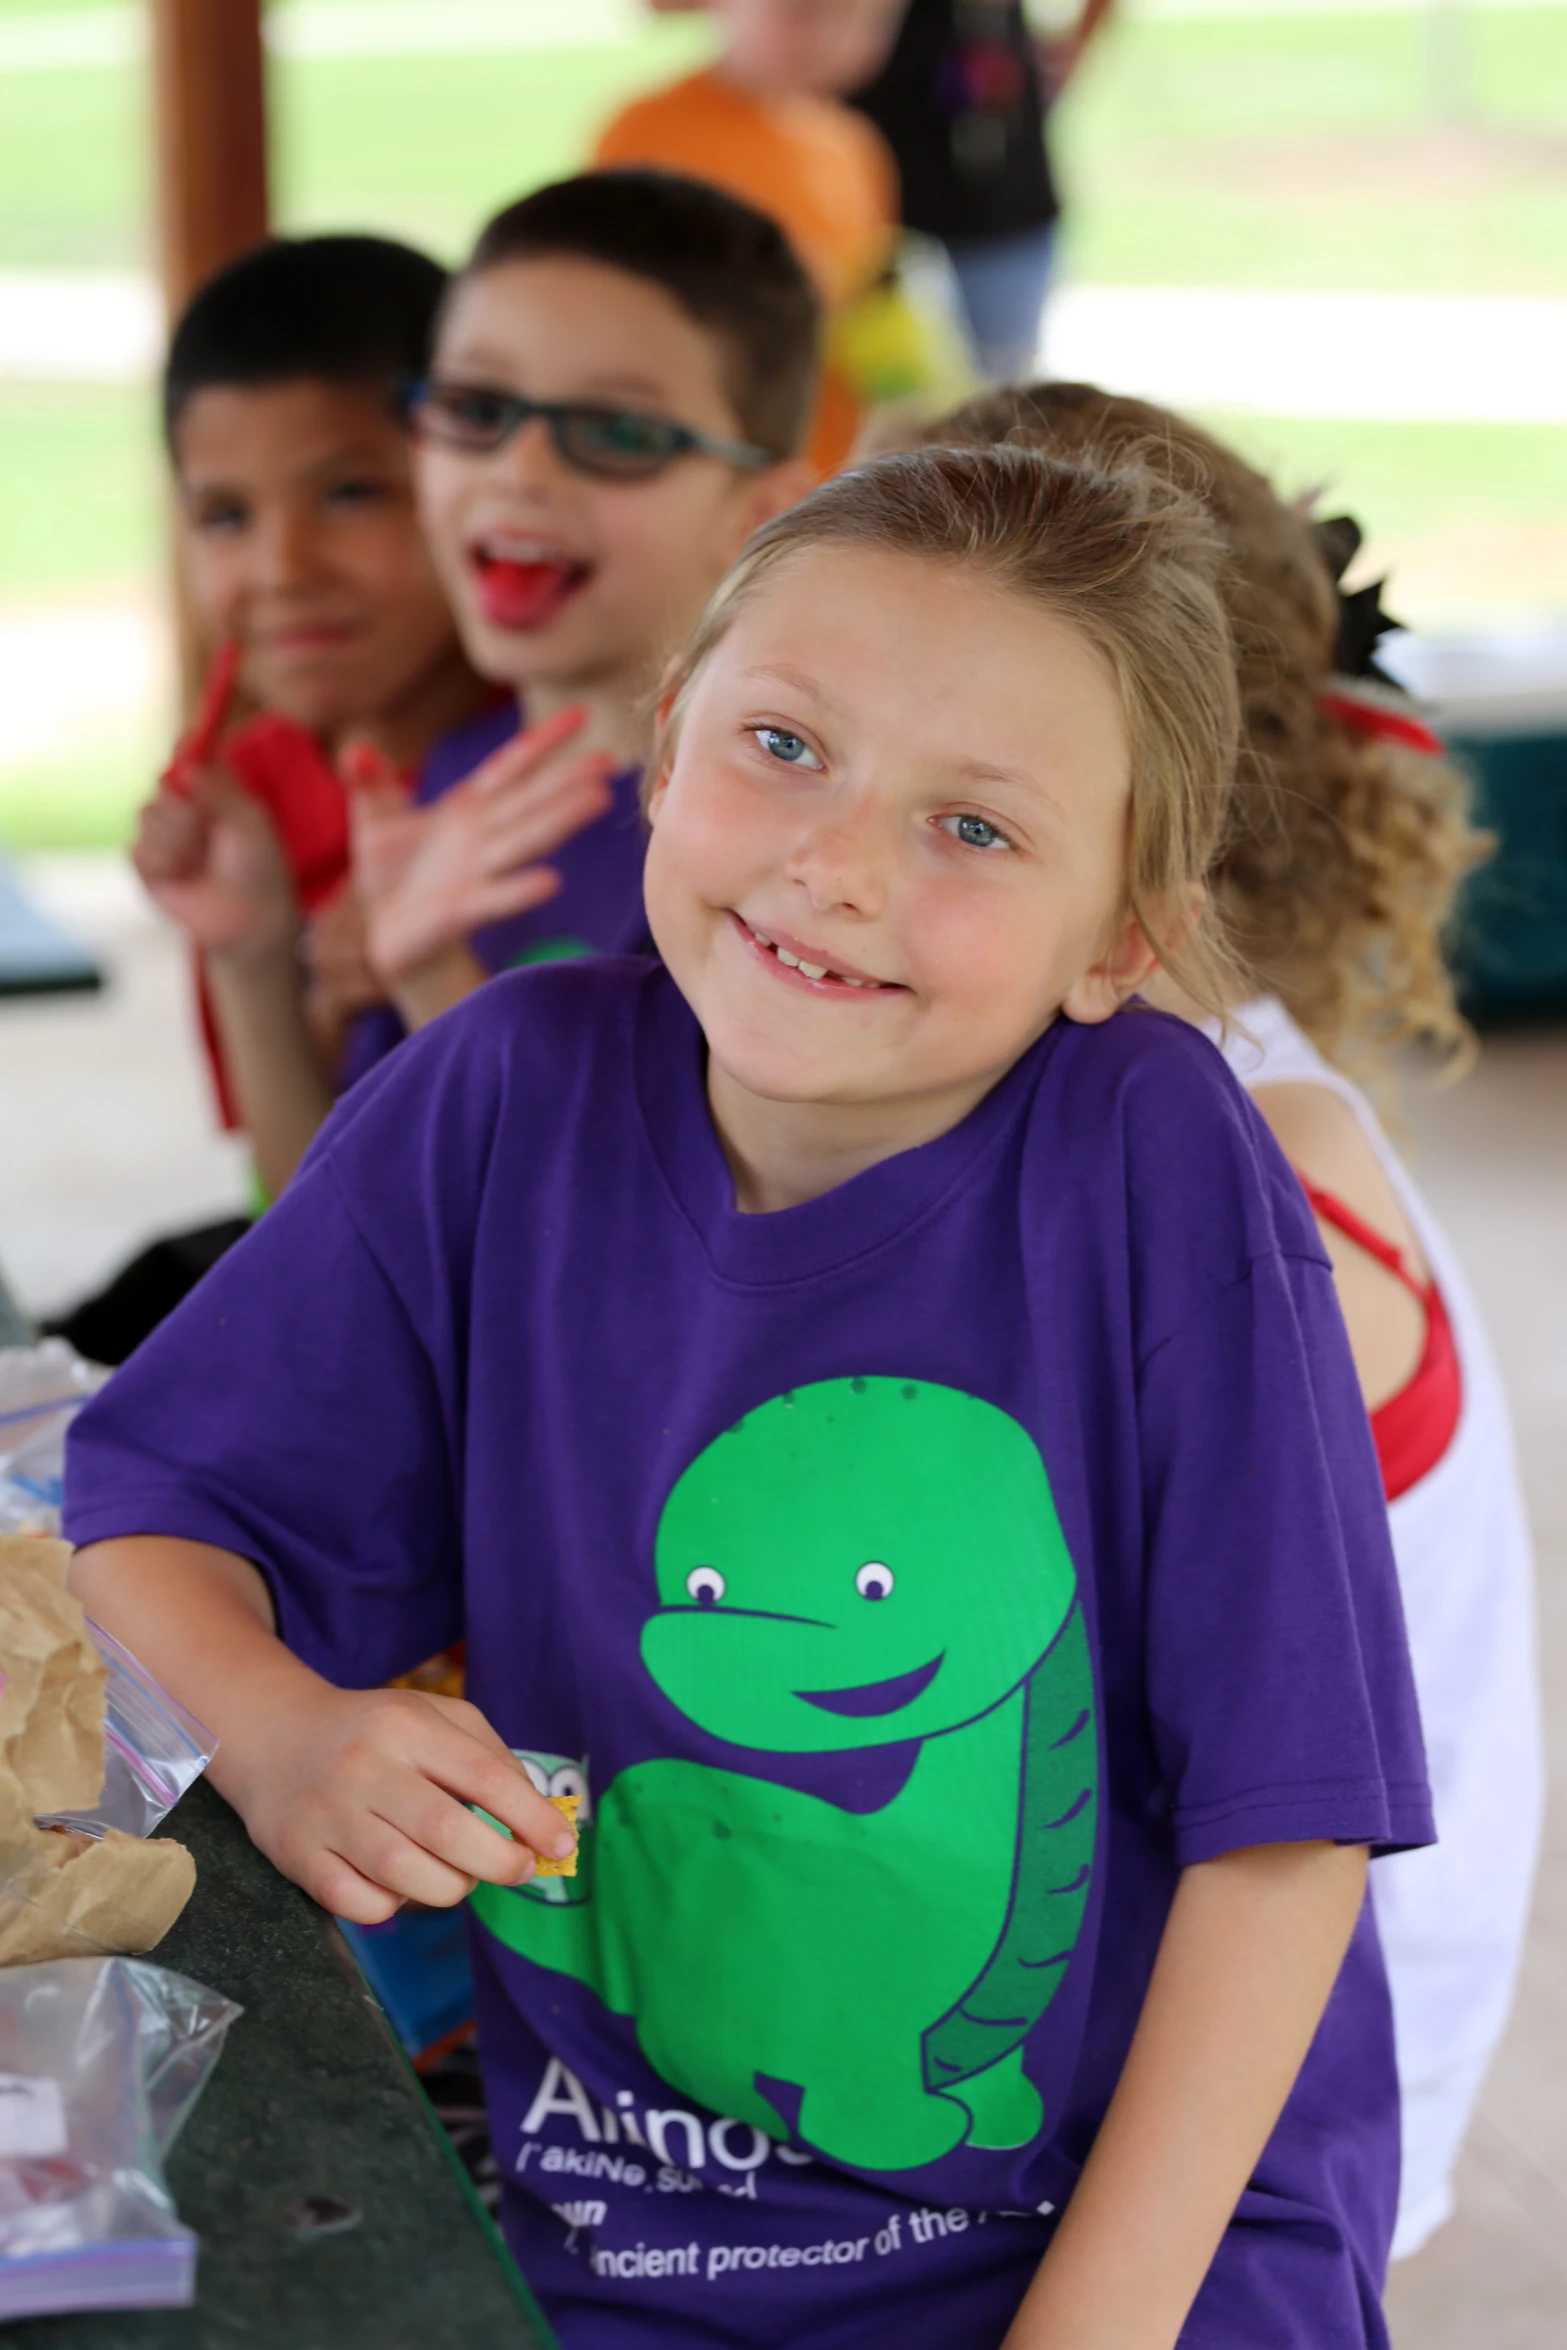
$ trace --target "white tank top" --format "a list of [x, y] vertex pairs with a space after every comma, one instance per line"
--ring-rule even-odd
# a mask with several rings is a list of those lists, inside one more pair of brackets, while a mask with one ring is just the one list
[[1374, 1903], [1388, 1964], [1405, 2109], [1405, 2175], [1400, 2236], [1426, 2233], [1412, 2199], [1436, 2221], [1446, 2214], [1448, 2175], [1484, 2068], [1505, 2023], [1529, 1906], [1543, 1811], [1544, 1767], [1534, 1623], [1533, 1564], [1506, 1397], [1480, 1313], [1447, 1239], [1385, 1136], [1366, 1095], [1325, 1060], [1275, 999], [1243, 1006], [1220, 1050], [1247, 1091], [1283, 1084], [1320, 1086], [1350, 1106], [1404, 1208], [1449, 1313], [1462, 1379], [1460, 1417], [1449, 1448], [1427, 1475], [1390, 1505], [1390, 1521], [1423, 1723], [1439, 1844], [1379, 1863], [1372, 1873]]

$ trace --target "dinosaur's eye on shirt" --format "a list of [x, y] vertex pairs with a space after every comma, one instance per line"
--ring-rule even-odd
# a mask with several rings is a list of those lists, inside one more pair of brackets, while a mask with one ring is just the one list
[[564, 1795], [574, 1796], [581, 1805], [587, 1801], [587, 1784], [582, 1772], [576, 1766], [567, 1764], [550, 1773], [548, 1786], [545, 1792], [552, 1797]]
[[692, 1570], [685, 1581], [689, 1596], [701, 1606], [713, 1606], [723, 1597], [726, 1587], [724, 1576], [712, 1566], [699, 1566]]
[[879, 1601], [891, 1594], [895, 1579], [891, 1569], [881, 1562], [868, 1562], [858, 1570], [855, 1580], [856, 1590], [863, 1598]]

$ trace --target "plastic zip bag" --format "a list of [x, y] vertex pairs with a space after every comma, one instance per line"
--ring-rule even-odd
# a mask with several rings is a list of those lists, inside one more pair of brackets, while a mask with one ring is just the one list
[[0, 1897], [0, 1964], [39, 1964], [69, 1955], [141, 1954], [155, 1947], [180, 1913], [195, 1883], [195, 1861], [178, 1840], [149, 1834], [207, 1760], [212, 1741], [118, 1644], [94, 1633], [66, 1586], [70, 1550], [56, 1539], [0, 1535]]
[[0, 1971], [0, 2322], [81, 2309], [188, 2306], [194, 2297], [197, 2238], [178, 2220], [162, 2166], [241, 2010], [222, 1996], [178, 1974], [131, 1958], [61, 1959]]
[[211, 1760], [217, 1741], [125, 1648], [89, 1618], [86, 1627], [106, 1666], [105, 1779], [99, 1799], [85, 1811], [50, 1814], [39, 1825], [65, 1827], [98, 1836], [111, 1827], [141, 1838], [149, 1837]]
[[0, 1533], [59, 1534], [65, 1434], [80, 1407], [108, 1380], [109, 1371], [85, 1361], [67, 1342], [56, 1337], [32, 1346], [0, 1348]]

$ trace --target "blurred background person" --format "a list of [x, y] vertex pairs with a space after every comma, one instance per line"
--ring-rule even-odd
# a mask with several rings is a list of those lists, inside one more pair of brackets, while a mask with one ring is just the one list
[[[895, 261], [898, 211], [897, 175], [891, 154], [870, 123], [841, 103], [838, 94], [865, 81], [883, 62], [897, 31], [902, 0], [711, 0], [721, 45], [713, 63], [625, 106], [601, 131], [592, 159], [601, 166], [652, 165], [707, 180], [750, 203], [781, 225], [812, 277], [827, 309], [827, 358], [807, 453], [820, 472], [832, 471], [848, 455], [866, 398], [840, 343], [855, 307], [875, 295]], [[683, 12], [705, 0], [651, 0], [658, 13]]]
[[1054, 39], [1034, 32], [1022, 0], [908, 0], [896, 41], [878, 73], [852, 93], [851, 101], [883, 134], [898, 165], [903, 226], [940, 241], [951, 261], [975, 361], [985, 378], [996, 384], [1031, 373], [1038, 353], [1043, 309], [1053, 265], [1061, 200], [1048, 149], [1048, 114], [1093, 36], [1110, 14], [1115, 0], [1085, 0], [1072, 28]]

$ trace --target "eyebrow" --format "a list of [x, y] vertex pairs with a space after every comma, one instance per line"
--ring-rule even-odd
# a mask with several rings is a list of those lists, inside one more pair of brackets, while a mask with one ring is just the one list
[[[375, 447], [368, 442], [345, 442], [305, 462], [294, 478], [308, 482], [354, 466], [384, 472], [393, 469], [393, 457], [388, 449]], [[247, 497], [253, 494], [251, 486], [215, 468], [209, 475], [192, 466], [181, 476], [183, 485], [189, 492], [200, 495], [219, 493]]]
[[842, 707], [831, 694], [810, 674], [784, 664], [763, 663], [741, 673], [744, 677], [759, 682], [775, 682], [808, 695], [826, 710], [837, 711]]
[[[672, 410], [676, 404], [668, 385], [648, 376], [615, 373], [590, 378], [581, 388], [552, 397], [560, 404], [587, 404], [620, 398], [643, 401], [661, 409]], [[475, 347], [450, 356], [440, 355], [433, 370], [437, 378], [476, 380], [491, 379], [498, 388], [510, 388], [518, 371], [514, 361]], [[519, 398], [536, 396], [529, 393], [518, 393]]]
[[376, 447], [366, 442], [345, 442], [309, 460], [300, 469], [302, 475], [308, 477], [338, 470], [348, 466], [385, 467], [391, 459], [392, 451], [386, 446]]
[[983, 761], [961, 761], [955, 767], [953, 772], [968, 781], [983, 785], [999, 785], [1021, 789], [1032, 795], [1049, 796], [1039, 776], [1020, 769]]

